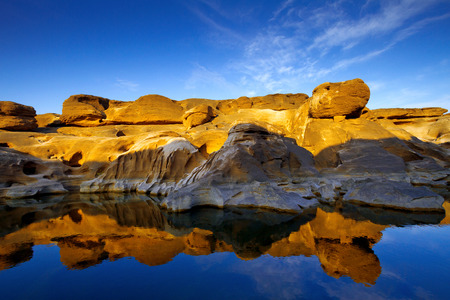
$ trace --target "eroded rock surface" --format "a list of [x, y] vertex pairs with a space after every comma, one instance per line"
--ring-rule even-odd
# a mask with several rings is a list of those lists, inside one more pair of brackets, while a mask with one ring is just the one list
[[0, 129], [15, 131], [27, 131], [32, 130], [38, 127], [37, 122], [35, 118], [36, 114], [35, 110], [33, 107], [20, 104], [10, 101], [0, 101]]
[[311, 103], [309, 112], [311, 117], [316, 118], [332, 118], [335, 116], [341, 116], [358, 117], [367, 103], [370, 97], [370, 88], [360, 79], [354, 79], [352, 80], [336, 83], [324, 83], [320, 85], [313, 90], [313, 94], [310, 101]]
[[193, 127], [201, 125], [210, 121], [213, 117], [215, 115], [211, 106], [205, 104], [201, 104], [201, 105], [195, 107], [187, 111], [183, 116], [183, 124], [189, 129]]
[[[5, 159], [1, 196], [17, 198], [36, 194], [69, 191], [81, 191], [86, 193], [135, 191], [155, 195], [168, 195], [160, 204], [170, 210], [181, 211], [204, 205], [222, 207], [249, 206], [298, 213], [319, 203], [338, 206], [349, 202], [375, 206], [379, 205], [408, 210], [441, 210], [442, 198], [449, 198], [450, 155], [448, 147], [450, 135], [449, 116], [442, 108], [369, 110], [366, 106], [371, 91], [361, 79], [355, 79], [338, 83], [324, 83], [315, 89], [311, 98], [304, 94], [276, 94], [259, 97], [243, 97], [228, 100], [192, 99], [177, 101], [158, 95], [147, 95], [128, 102], [87, 95], [73, 95], [63, 103], [63, 115], [49, 114], [38, 116], [40, 129], [29, 128], [34, 132], [15, 132], [0, 130], [0, 148]], [[0, 121], [7, 113], [13, 117], [35, 119], [34, 109], [3, 101], [0, 111]], [[38, 166], [36, 175], [19, 173], [25, 158]], [[386, 182], [391, 194], [383, 196], [379, 188], [381, 182]], [[363, 193], [370, 190], [374, 191], [370, 196]]]
[[313, 168], [313, 157], [308, 151], [296, 145], [294, 140], [271, 134], [264, 128], [251, 124], [239, 124], [231, 129], [227, 140], [222, 148], [213, 154], [204, 164], [193, 170], [191, 174], [180, 182], [181, 187], [164, 199], [162, 205], [170, 210], [179, 211], [186, 210], [199, 205], [212, 205], [220, 207], [231, 206], [242, 206], [263, 207], [281, 210], [300, 211], [304, 208], [317, 204], [316, 200], [308, 200], [293, 192], [286, 191], [278, 185], [279, 181], [288, 183], [294, 178], [305, 177], [309, 175], [315, 175], [317, 171]]

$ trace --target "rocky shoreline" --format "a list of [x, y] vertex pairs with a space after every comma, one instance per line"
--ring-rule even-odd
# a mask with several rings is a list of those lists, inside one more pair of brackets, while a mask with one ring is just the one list
[[73, 95], [63, 102], [63, 115], [52, 114], [36, 115], [33, 108], [8, 101], [0, 101], [0, 197], [13, 199], [48, 194], [75, 192], [89, 193], [110, 192], [138, 192], [162, 197], [159, 205], [169, 211], [185, 211], [197, 206], [234, 207], [252, 207], [297, 213], [322, 203], [336, 206], [348, 203], [413, 211], [443, 211], [442, 203], [449, 198], [450, 164], [450, 116], [443, 108], [403, 109], [398, 108], [369, 110], [366, 106], [370, 96], [370, 89], [360, 78], [338, 83], [325, 83], [318, 86], [310, 97], [305, 94], [281, 94], [225, 100], [191, 99], [177, 101], [158, 95], [148, 95], [131, 102], [125, 102], [87, 95]]

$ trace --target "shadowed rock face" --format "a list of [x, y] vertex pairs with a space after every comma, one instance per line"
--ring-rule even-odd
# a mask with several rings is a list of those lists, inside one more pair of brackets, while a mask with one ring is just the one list
[[[446, 145], [450, 134], [449, 118], [441, 108], [368, 110], [365, 106], [371, 93], [367, 86], [360, 78], [338, 83], [325, 83], [314, 89], [312, 98], [304, 94], [277, 94], [260, 97], [243, 97], [227, 100], [189, 99], [177, 101], [158, 95], [147, 95], [129, 103], [88, 95], [73, 95], [63, 103], [62, 127], [41, 127], [32, 132], [11, 132], [0, 130], [0, 149], [10, 149], [2, 152], [6, 164], [0, 165], [5, 175], [0, 183], [0, 197], [19, 198], [39, 194], [69, 191], [96, 192], [126, 192], [135, 191], [157, 195], [169, 195], [160, 204], [169, 210], [180, 211], [203, 205], [218, 206], [253, 206], [297, 213], [320, 202], [335, 205], [349, 202], [367, 205], [382, 205], [399, 209], [443, 210], [442, 203], [449, 195], [450, 155]], [[3, 104], [2, 113], [19, 114], [23, 117], [33, 117], [35, 111], [16, 104]], [[380, 182], [385, 182], [394, 195], [381, 200]]]
[[[321, 209], [308, 210], [299, 215], [281, 214], [260, 210], [235, 208], [222, 210], [210, 208], [195, 209], [185, 213], [163, 213], [153, 201], [142, 195], [72, 195], [44, 198], [37, 201], [9, 201], [7, 205], [0, 206], [0, 265], [2, 269], [9, 268], [33, 258], [33, 245], [56, 243], [60, 250], [61, 262], [69, 269], [84, 269], [106, 260], [112, 261], [125, 257], [133, 257], [138, 261], [149, 266], [165, 264], [181, 253], [192, 255], [206, 255], [216, 252], [234, 252], [243, 259], [253, 259], [266, 254], [276, 257], [311, 255], [317, 256], [325, 272], [332, 277], [350, 276], [355, 282], [374, 284], [381, 272], [381, 265], [372, 247], [382, 238], [382, 232], [390, 224], [378, 224], [376, 219], [369, 220], [366, 216], [380, 214], [379, 208], [373, 211], [366, 207], [361, 215], [358, 207], [344, 208], [353, 218], [347, 217], [340, 213]], [[442, 214], [424, 214], [419, 217], [435, 225], [443, 218]], [[413, 220], [417, 215], [395, 212], [396, 220]], [[391, 211], [382, 211], [381, 216], [391, 216]]]
[[192, 171], [190, 175], [180, 182], [180, 188], [163, 201], [162, 205], [170, 210], [178, 211], [185, 210], [198, 205], [212, 205], [220, 207], [231, 206], [242, 206], [263, 207], [283, 210], [300, 211], [304, 208], [317, 204], [316, 200], [307, 200], [297, 194], [285, 191], [276, 185], [278, 180], [288, 182], [293, 178], [311, 175], [315, 175], [316, 171], [313, 166], [313, 159], [311, 154], [303, 148], [297, 146], [292, 140], [269, 133], [266, 129], [252, 124], [239, 124], [231, 129], [227, 140], [222, 148], [216, 152], [203, 164]]

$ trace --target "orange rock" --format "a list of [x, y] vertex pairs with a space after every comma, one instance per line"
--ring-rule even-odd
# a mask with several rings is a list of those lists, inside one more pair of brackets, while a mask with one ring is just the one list
[[213, 111], [212, 107], [206, 104], [202, 104], [200, 105], [195, 107], [187, 111], [183, 116], [183, 125], [189, 129], [193, 127], [198, 126], [210, 121], [213, 117], [215, 115]]
[[38, 127], [35, 117], [36, 113], [33, 107], [20, 104], [10, 101], [0, 101], [0, 129], [15, 131], [29, 131], [34, 129]]
[[335, 83], [324, 83], [316, 87], [313, 91], [313, 95], [310, 100], [311, 103], [309, 113], [312, 118], [332, 118], [335, 116], [343, 116], [358, 117], [370, 98], [370, 88], [360, 79], [354, 79], [352, 80]]

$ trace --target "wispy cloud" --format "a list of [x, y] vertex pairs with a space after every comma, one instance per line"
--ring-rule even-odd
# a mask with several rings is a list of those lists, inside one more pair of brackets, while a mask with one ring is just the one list
[[273, 16], [270, 20], [270, 21], [274, 21], [280, 14], [282, 12], [288, 8], [295, 0], [285, 0], [281, 5], [273, 14]]
[[[235, 41], [239, 41], [241, 42], [245, 41], [244, 37], [243, 37], [237, 32], [232, 29], [226, 25], [226, 22], [222, 22], [222, 25], [218, 18], [214, 19], [215, 18], [210, 17], [208, 13], [200, 7], [196, 5], [188, 5], [188, 9], [193, 13], [214, 32], [216, 32], [222, 35], [222, 39], [225, 36]], [[230, 19], [229, 15], [224, 10], [220, 8], [219, 4], [215, 1], [207, 0], [200, 0], [200, 2], [204, 4], [217, 15], [221, 16], [223, 18]]]
[[185, 89], [190, 90], [203, 89], [201, 90], [210, 89], [214, 89], [227, 90], [232, 91], [236, 89], [235, 85], [227, 80], [220, 72], [213, 71], [200, 64], [196, 63], [191, 73], [190, 77], [186, 80], [185, 85]]
[[114, 85], [121, 88], [126, 90], [132, 92], [138, 91], [139, 84], [126, 80], [120, 79], [116, 79], [116, 81]]
[[317, 48], [322, 49], [327, 49], [331, 47], [346, 47], [350, 44], [355, 45], [361, 41], [369, 37], [390, 33], [399, 28], [408, 20], [416, 16], [422, 12], [427, 8], [438, 2], [434, 0], [425, 1], [419, 0], [402, 0], [400, 1], [391, 1], [386, 5], [381, 7], [381, 11], [373, 15], [368, 14], [357, 20], [348, 19], [339, 21], [332, 26], [328, 28], [321, 34], [315, 38], [313, 42], [308, 48], [308, 50]]
[[[224, 23], [224, 19], [211, 18], [211, 13], [193, 5], [192, 11], [212, 30], [223, 36], [227, 37], [242, 50], [242, 55], [227, 62], [220, 71], [204, 66], [196, 66], [186, 86], [191, 88], [202, 82], [214, 81], [216, 85], [229, 85], [246, 92], [269, 93], [298, 90], [299, 83], [315, 82], [329, 75], [376, 58], [389, 51], [400, 42], [416, 34], [430, 24], [449, 18], [450, 13], [427, 12], [442, 0], [421, 1], [423, 0], [357, 1], [341, 0], [309, 3], [305, 5], [295, 0], [285, 0], [275, 7], [265, 26], [255, 29], [251, 36], [232, 29], [231, 19]], [[214, 0], [199, 0], [215, 14], [222, 14], [222, 18], [229, 18], [222, 11], [218, 2]], [[223, 77], [222, 69], [236, 74], [235, 81], [227, 80]]]

